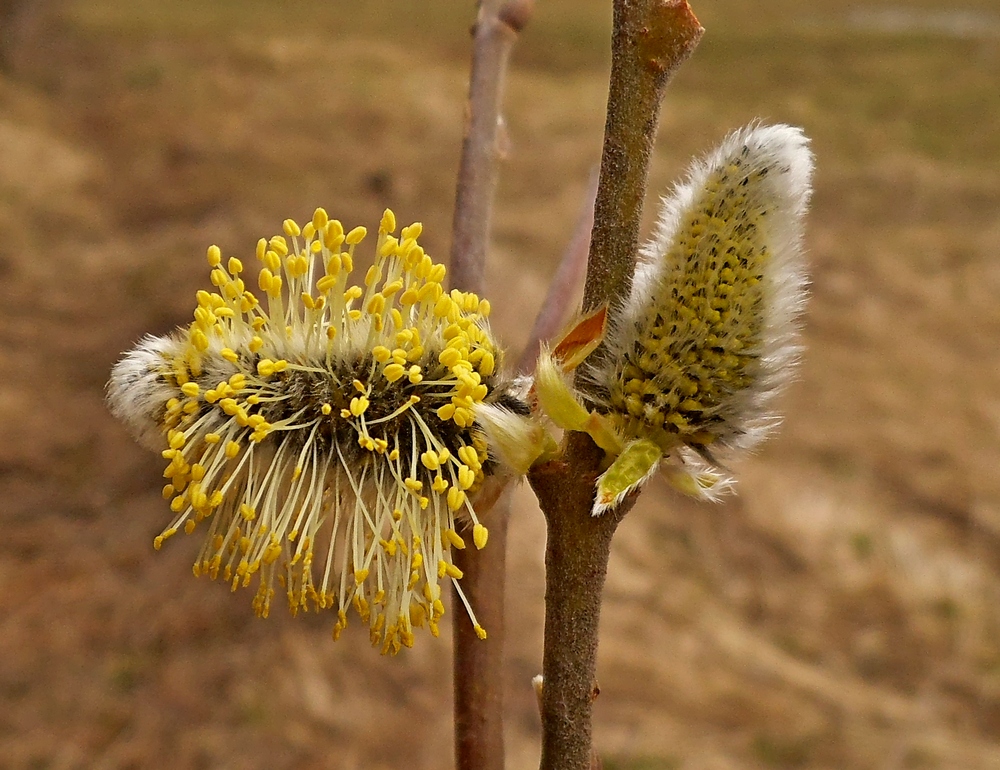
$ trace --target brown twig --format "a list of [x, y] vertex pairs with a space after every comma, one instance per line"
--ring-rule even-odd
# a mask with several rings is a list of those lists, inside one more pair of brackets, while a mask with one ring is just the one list
[[[601, 597], [613, 533], [634, 502], [634, 497], [597, 519], [590, 515], [596, 478], [604, 455], [585, 434], [569, 434], [563, 458], [534, 468], [529, 477], [547, 520], [545, 624], [543, 663], [542, 770], [589, 770], [592, 762], [591, 739], [592, 690], [595, 677]], [[670, 76], [694, 49], [704, 32], [685, 0], [614, 0], [611, 74], [604, 145], [584, 296], [584, 311], [621, 298], [628, 291], [636, 259], [640, 219], [662, 96]]]
[[[486, 640], [480, 640], [467, 616], [456, 608], [453, 621], [454, 667], [455, 763], [457, 770], [504, 770], [503, 725], [502, 721], [505, 558], [510, 502], [504, 495], [493, 506], [487, 521], [491, 533], [487, 547], [481, 551], [471, 548], [453, 553], [455, 565], [463, 571], [462, 587], [489, 635]], [[480, 0], [474, 35], [467, 124], [460, 165], [454, 217], [450, 269], [452, 286], [482, 294], [494, 191], [499, 171], [498, 135], [504, 79], [511, 50], [519, 32], [530, 18], [534, 0]]]
[[520, 31], [529, 20], [534, 0], [480, 0], [477, 18], [473, 31], [474, 39], [466, 133], [464, 139], [460, 164], [453, 227], [450, 271], [452, 283], [463, 290], [482, 292], [494, 189], [498, 178], [498, 144], [503, 88], [510, 53]]
[[614, 19], [612, 45], [612, 65], [599, 190], [595, 206], [595, 218], [583, 307], [587, 311], [622, 295], [629, 287], [635, 263], [643, 201], [646, 190], [650, 155], [653, 145], [663, 93], [671, 76], [696, 47], [704, 31], [685, 0], [614, 0]]
[[536, 319], [528, 341], [519, 360], [517, 370], [527, 372], [533, 369], [541, 342], [554, 336], [567, 321], [571, 311], [570, 303], [582, 286], [585, 275], [594, 218], [594, 208], [597, 191], [598, 174], [595, 168], [589, 181], [586, 198], [573, 232], [550, 284], [541, 309]]

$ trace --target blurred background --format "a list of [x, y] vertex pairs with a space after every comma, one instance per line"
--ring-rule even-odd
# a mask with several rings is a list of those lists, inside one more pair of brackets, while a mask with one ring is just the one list
[[[465, 105], [473, 3], [448, 1], [186, 0], [0, 1], [0, 768], [447, 768], [451, 766], [450, 640], [424, 637], [395, 660], [378, 657], [358, 622], [334, 645], [330, 617], [254, 619], [249, 594], [190, 577], [197, 542], [180, 538], [154, 556], [151, 539], [167, 524], [159, 458], [136, 447], [104, 410], [103, 390], [112, 362], [140, 337], [189, 322], [195, 291], [207, 285], [206, 246], [248, 257], [256, 240], [321, 205], [348, 226], [374, 226], [388, 204], [403, 222], [421, 220], [429, 253], [446, 258]], [[667, 92], [649, 202], [698, 154], [753, 118], [800, 124], [813, 139], [818, 171], [807, 240], [813, 270], [804, 367], [782, 404], [787, 417], [781, 433], [738, 468], [740, 495], [719, 506], [694, 505], [653, 484], [619, 531], [607, 584], [594, 737], [608, 770], [1000, 768], [1000, 29], [996, 0], [804, 3], [793, 0], [701, 0], [693, 5], [708, 34]], [[605, 108], [610, 1], [540, 0], [515, 51], [506, 102], [509, 151], [498, 192], [489, 278], [497, 331], [515, 350], [524, 339], [586, 194], [587, 176], [599, 157]], [[509, 768], [537, 767], [539, 726], [529, 679], [540, 670], [544, 526], [527, 487], [517, 493], [511, 536], [507, 715]]]

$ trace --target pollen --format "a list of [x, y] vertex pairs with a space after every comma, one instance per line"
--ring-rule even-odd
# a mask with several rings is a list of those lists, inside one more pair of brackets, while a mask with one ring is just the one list
[[[442, 582], [457, 583], [463, 575], [452, 563], [451, 550], [466, 547], [459, 530], [471, 523], [474, 546], [484, 548], [488, 533], [475, 512], [476, 492], [497, 466], [475, 417], [479, 407], [515, 399], [500, 376], [503, 355], [488, 326], [489, 303], [476, 295], [444, 288], [445, 270], [419, 246], [420, 224], [405, 226], [397, 237], [395, 215], [387, 210], [381, 220], [370, 264], [360, 285], [351, 283], [357, 250], [369, 235], [364, 227], [346, 230], [321, 208], [304, 224], [285, 219], [279, 235], [257, 241], [257, 292], [243, 282], [250, 265], [234, 256], [224, 260], [218, 246], [208, 249], [211, 289], [198, 292], [192, 324], [166, 337], [148, 339], [116, 365], [109, 390], [110, 405], [140, 439], [163, 453], [167, 483], [163, 492], [174, 518], [154, 542], [158, 549], [174, 532], [205, 532], [194, 572], [224, 579], [234, 588], [254, 586], [253, 608], [265, 618], [276, 596], [286, 597], [290, 611], [332, 609], [337, 613], [334, 638], [346, 628], [349, 611], [357, 612], [382, 653], [395, 653], [413, 643], [413, 626], [426, 625], [434, 635], [443, 612]], [[466, 599], [461, 598], [476, 628], [480, 628]]]

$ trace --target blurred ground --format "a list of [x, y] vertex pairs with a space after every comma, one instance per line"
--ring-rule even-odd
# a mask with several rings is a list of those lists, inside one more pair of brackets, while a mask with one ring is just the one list
[[[0, 768], [447, 768], [452, 760], [448, 642], [420, 638], [415, 649], [390, 661], [373, 653], [357, 627], [333, 645], [328, 618], [254, 620], [246, 596], [189, 575], [196, 544], [181, 538], [154, 557], [150, 542], [166, 522], [158, 459], [136, 448], [105, 412], [101, 393], [114, 358], [144, 333], [160, 333], [189, 319], [195, 290], [206, 284], [205, 247], [249, 255], [257, 238], [321, 205], [349, 225], [373, 225], [386, 204], [404, 221], [421, 219], [429, 252], [446, 256], [462, 126], [471, 8], [440, 0], [359, 3], [95, 0], [39, 6], [10, 38], [0, 99]], [[653, 189], [665, 189], [691, 156], [755, 117], [798, 123], [813, 137], [819, 169], [808, 238], [814, 272], [805, 367], [785, 402], [783, 432], [741, 468], [740, 496], [721, 507], [697, 507], [654, 487], [625, 522], [616, 542], [605, 606], [595, 738], [610, 770], [777, 768], [904, 770], [1000, 768], [1000, 182], [1000, 14], [992, 0], [970, 0], [945, 11], [936, 2], [876, 3], [710, 0], [694, 6], [709, 32], [667, 95]], [[506, 103], [511, 149], [500, 187], [490, 276], [499, 332], [517, 346], [576, 216], [602, 137], [609, 12], [605, 1], [541, 0], [517, 50]], [[529, 680], [540, 669], [542, 521], [527, 489], [521, 489], [512, 530], [508, 722], [510, 768], [536, 766], [538, 726]]]

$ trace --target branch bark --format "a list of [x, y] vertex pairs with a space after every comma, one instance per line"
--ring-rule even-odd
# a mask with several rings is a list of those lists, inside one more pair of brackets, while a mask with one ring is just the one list
[[[543, 662], [542, 721], [542, 770], [588, 770], [592, 767], [591, 722], [601, 600], [613, 533], [634, 502], [634, 496], [600, 518], [590, 516], [596, 481], [604, 455], [585, 434], [569, 434], [562, 459], [534, 468], [529, 477], [547, 521], [545, 628]], [[612, 63], [604, 144], [583, 302], [585, 312], [627, 295], [635, 265], [642, 208], [662, 97], [669, 78], [694, 49], [704, 32], [685, 0], [614, 0]]]
[[534, 0], [480, 0], [477, 18], [473, 31], [474, 39], [466, 133], [462, 148], [453, 225], [450, 272], [453, 285], [467, 291], [481, 292], [484, 284], [486, 254], [489, 240], [493, 195], [499, 173], [498, 141], [501, 122], [501, 102], [509, 56], [519, 32], [530, 19]]
[[635, 265], [642, 208], [647, 185], [649, 162], [658, 124], [660, 104], [669, 79], [694, 50], [704, 32], [686, 0], [613, 0], [612, 64], [600, 179], [583, 305], [585, 312], [624, 294], [628, 290]]
[[[480, 552], [471, 547], [453, 554], [454, 563], [464, 574], [461, 584], [489, 637], [480, 641], [457, 599], [453, 596], [455, 763], [457, 770], [504, 770], [503, 720], [503, 658], [506, 542], [510, 507], [509, 496], [503, 494], [486, 517], [490, 532], [489, 545]], [[467, 124], [460, 165], [454, 217], [450, 272], [453, 287], [482, 294], [494, 193], [499, 173], [498, 144], [503, 90], [509, 55], [520, 31], [530, 18], [534, 0], [480, 0], [474, 35]]]
[[589, 251], [594, 218], [594, 208], [597, 189], [598, 174], [596, 169], [592, 173], [584, 203], [570, 239], [547, 291], [542, 307], [535, 321], [527, 343], [518, 362], [517, 369], [522, 372], [533, 371], [541, 342], [555, 336], [567, 322], [571, 312], [570, 302], [580, 289], [586, 273], [587, 257]]

